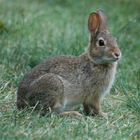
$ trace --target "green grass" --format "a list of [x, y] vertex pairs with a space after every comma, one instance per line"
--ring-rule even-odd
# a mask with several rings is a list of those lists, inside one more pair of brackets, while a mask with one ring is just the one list
[[[48, 0], [0, 0], [0, 139], [3, 140], [27, 139], [32, 140], [40, 139], [49, 140], [55, 139], [60, 140], [68, 139], [73, 140], [111, 139], [116, 140], [140, 139], [140, 38], [139, 40], [140, 34], [139, 30], [140, 28], [140, 20], [139, 11], [140, 1], [121, 0], [113, 1], [109, 0], [105, 1], [97, 0], [84, 0], [80, 1]], [[103, 105], [103, 110], [108, 113], [108, 120], [102, 118], [85, 116], [82, 118], [78, 118], [60, 117], [55, 115], [40, 117], [37, 112], [32, 112], [32, 110], [18, 111], [15, 106], [16, 96], [16, 92], [19, 81], [23, 78], [24, 73], [43, 60], [48, 57], [63, 54], [69, 54], [78, 55], [85, 50], [88, 43], [87, 19], [90, 12], [95, 10], [98, 8], [103, 8], [107, 15], [109, 20], [109, 27], [114, 36], [118, 38], [119, 45], [122, 51], [122, 58], [119, 64], [115, 83], [109, 95], [105, 99]]]

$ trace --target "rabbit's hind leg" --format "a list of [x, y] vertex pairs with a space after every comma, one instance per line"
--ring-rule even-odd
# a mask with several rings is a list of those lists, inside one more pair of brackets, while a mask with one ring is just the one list
[[48, 73], [48, 74], [43, 75], [31, 83], [28, 95], [28, 101], [31, 107], [36, 105], [36, 109], [40, 109], [45, 113], [47, 113], [51, 108], [52, 112], [55, 107], [55, 111], [57, 111], [56, 108], [60, 108], [63, 101], [63, 92], [64, 88], [63, 87], [63, 83], [59, 76], [56, 76], [58, 75]]

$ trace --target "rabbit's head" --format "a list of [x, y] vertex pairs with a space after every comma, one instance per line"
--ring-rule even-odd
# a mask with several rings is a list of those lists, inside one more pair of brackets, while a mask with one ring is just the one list
[[97, 12], [94, 12], [89, 15], [88, 24], [88, 28], [90, 32], [91, 35], [89, 47], [88, 51], [90, 59], [96, 63], [97, 64], [104, 64], [111, 63], [115, 62], [119, 60], [121, 56], [121, 52], [119, 48], [118, 47], [116, 40], [110, 33], [108, 30], [107, 25], [107, 20], [105, 15], [102, 10], [98, 10]]

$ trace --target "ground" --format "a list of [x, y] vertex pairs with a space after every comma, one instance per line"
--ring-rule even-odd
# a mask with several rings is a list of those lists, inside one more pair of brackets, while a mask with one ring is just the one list
[[[60, 0], [13, 0], [0, 0], [0, 121], [0, 139], [3, 140], [27, 139], [32, 140], [50, 140], [54, 139], [61, 140], [87, 140], [98, 139], [129, 140], [140, 139], [140, 37], [140, 31], [139, 33], [140, 25], [140, 17], [139, 13], [140, 1], [120, 0], [115, 1], [87, 0], [78, 1], [66, 0], [68, 1]], [[41, 117], [38, 112], [34, 112], [32, 109], [20, 111], [17, 110], [15, 105], [16, 99], [16, 93], [19, 81], [21, 80], [26, 71], [30, 70], [34, 66], [41, 62], [46, 58], [50, 56], [54, 56], [62, 54], [67, 54], [78, 55], [84, 51], [87, 46], [88, 42], [87, 18], [89, 13], [96, 10], [98, 8], [104, 9], [107, 15], [108, 19], [109, 28], [113, 35], [118, 38], [118, 43], [122, 52], [122, 58], [119, 64], [115, 82], [110, 94], [105, 99], [103, 103], [103, 110], [108, 113], [108, 119], [98, 117], [84, 116], [82, 118], [68, 117], [61, 117], [54, 114]], [[80, 105], [79, 109], [82, 114], [82, 108]]]

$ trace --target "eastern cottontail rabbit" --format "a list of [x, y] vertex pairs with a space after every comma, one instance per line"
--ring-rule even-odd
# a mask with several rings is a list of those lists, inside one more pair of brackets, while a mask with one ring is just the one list
[[98, 114], [102, 114], [100, 105], [103, 98], [111, 89], [114, 78], [116, 71], [117, 62], [121, 56], [121, 53], [118, 47], [116, 40], [110, 33], [107, 27], [106, 18], [102, 10], [98, 10], [89, 15], [88, 24], [88, 28], [90, 32], [90, 37], [89, 46], [86, 52], [78, 56], [59, 56], [47, 59], [46, 61], [38, 65], [29, 71], [24, 77], [19, 86], [17, 94], [17, 108], [21, 109], [27, 106], [36, 106], [36, 108], [41, 109], [46, 113], [50, 107], [52, 111], [55, 111], [62, 114], [81, 114], [75, 111], [72, 111], [74, 106], [77, 104], [83, 104], [85, 112], [89, 114], [90, 113], [93, 115]]

